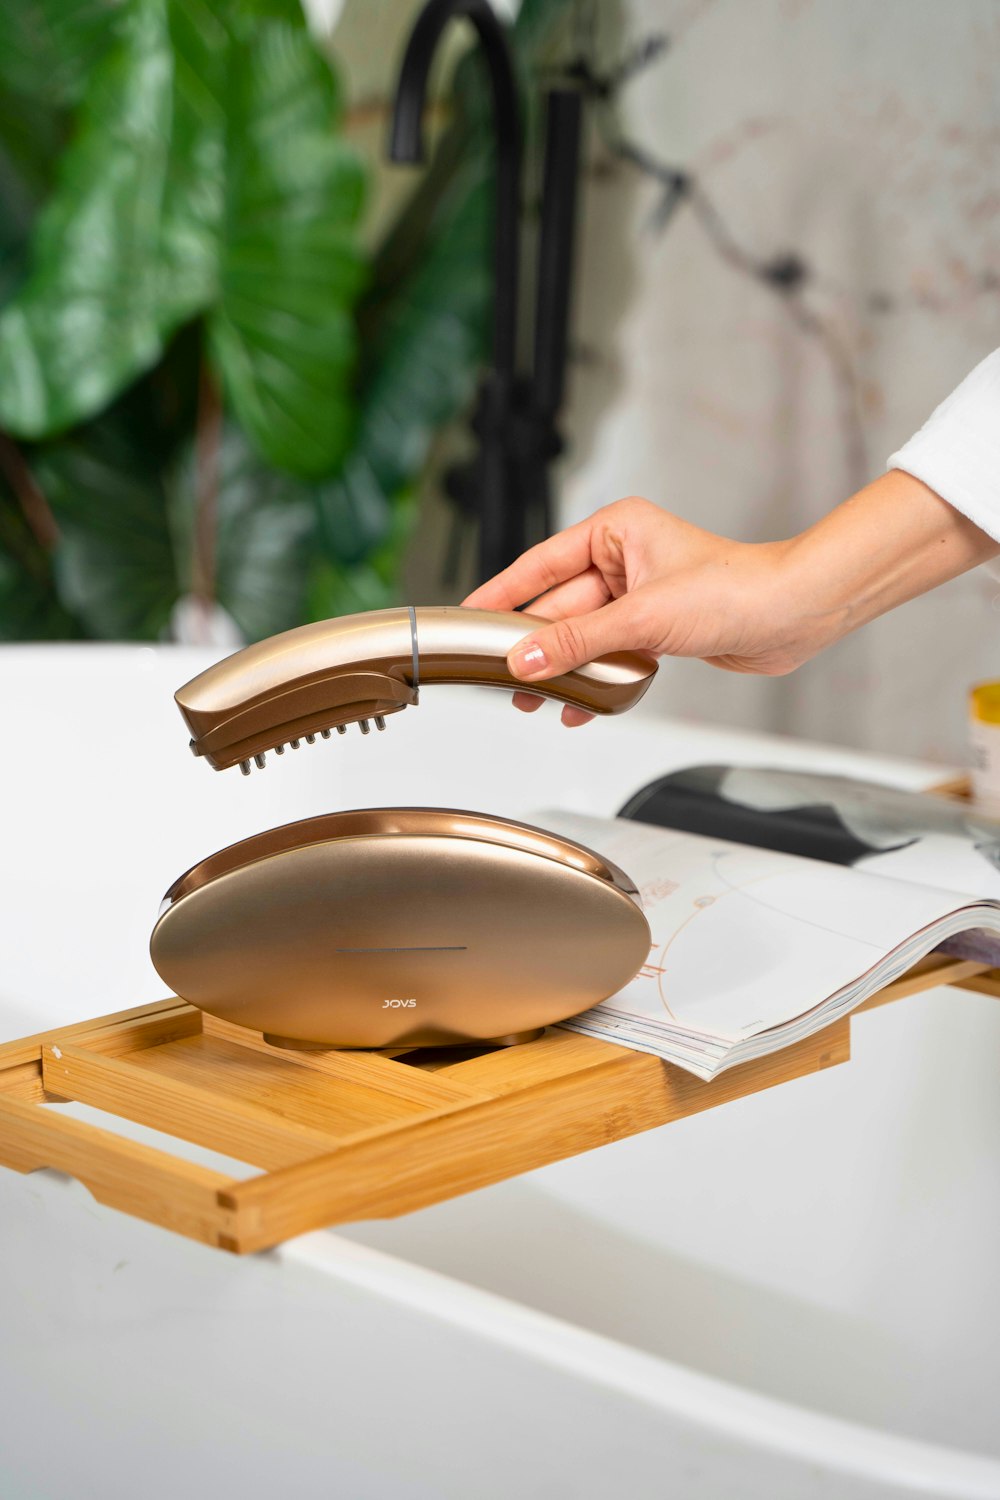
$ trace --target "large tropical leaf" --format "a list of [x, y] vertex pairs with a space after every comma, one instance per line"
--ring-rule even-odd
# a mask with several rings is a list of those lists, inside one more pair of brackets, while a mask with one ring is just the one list
[[218, 298], [209, 320], [210, 345], [235, 413], [263, 455], [275, 466], [302, 474], [325, 474], [342, 455], [350, 435], [355, 335], [351, 309], [361, 283], [361, 266], [353, 233], [361, 209], [364, 181], [356, 153], [333, 133], [337, 105], [333, 77], [299, 25], [259, 21], [233, 45], [227, 101], [226, 203], [221, 235]]
[[[33, 219], [37, 207], [32, 191], [9, 154], [0, 146], [0, 248], [0, 307], [22, 280], [25, 257]], [[3, 101], [0, 95], [0, 142], [3, 138]]]
[[77, 105], [90, 73], [113, 42], [120, 0], [22, 0], [0, 8], [0, 307], [6, 302], [24, 274], [24, 254], [38, 206], [54, 184], [56, 165], [69, 137], [70, 111]]
[[86, 91], [78, 136], [63, 158], [57, 190], [36, 227], [32, 274], [0, 320], [0, 422], [19, 437], [44, 438], [98, 412], [159, 359], [172, 332], [201, 312], [208, 315], [211, 343], [231, 403], [259, 449], [271, 462], [302, 473], [328, 472], [343, 452], [350, 422], [347, 387], [354, 356], [349, 310], [361, 278], [352, 236], [364, 185], [359, 163], [335, 135], [337, 99], [333, 74], [312, 45], [299, 5], [288, 0], [126, 0], [120, 19], [120, 41], [96, 68]]
[[[192, 439], [175, 461], [164, 461], [154, 421], [141, 421], [150, 397], [148, 382], [141, 393], [66, 439], [47, 445], [36, 458], [35, 475], [55, 515], [61, 536], [51, 555], [27, 553], [25, 538], [11, 538], [11, 512], [0, 504], [0, 620], [13, 611], [12, 632], [30, 637], [32, 618], [42, 634], [79, 634], [106, 639], [160, 639], [167, 635], [177, 599], [192, 592], [195, 518], [199, 482]], [[225, 428], [216, 458], [216, 481], [211, 503], [214, 560], [214, 594], [248, 639], [257, 639], [300, 622], [317, 520], [312, 490], [306, 483], [264, 467], [237, 426]], [[4, 546], [5, 537], [20, 541], [19, 554]], [[18, 580], [16, 601], [4, 592]]]
[[387, 607], [397, 602], [399, 572], [410, 536], [415, 512], [413, 495], [398, 495], [389, 512], [389, 523], [376, 547], [345, 562], [332, 549], [323, 560], [314, 563], [309, 580], [308, 609], [310, 619], [319, 619]]
[[[215, 598], [225, 608], [247, 639], [256, 640], [302, 622], [307, 573], [314, 546], [316, 515], [310, 488], [299, 480], [264, 467], [239, 429], [231, 425], [224, 431], [218, 454], [217, 486], [212, 505], [215, 561]], [[177, 565], [177, 592], [183, 595], [191, 592], [193, 545], [198, 484], [193, 449], [186, 451], [168, 482], [168, 517]]]
[[81, 635], [80, 625], [61, 604], [56, 593], [51, 556], [32, 534], [14, 498], [4, 486], [0, 486], [0, 641], [27, 641], [50, 638], [70, 639]]
[[214, 266], [209, 228], [219, 206], [202, 182], [199, 168], [211, 165], [211, 132], [221, 130], [221, 121], [190, 101], [183, 73], [176, 88], [167, 10], [164, 0], [133, 0], [122, 17], [122, 39], [97, 67], [88, 87], [79, 134], [62, 159], [58, 189], [39, 220], [34, 239], [33, 273], [0, 319], [0, 422], [19, 437], [38, 438], [56, 433], [97, 412], [160, 356], [168, 333], [206, 304], [213, 290]]
[[0, 80], [5, 88], [25, 98], [34, 98], [56, 107], [69, 107], [80, 101], [91, 72], [110, 45], [122, 0], [18, 0], [0, 9]]
[[60, 535], [52, 556], [57, 594], [62, 607], [79, 621], [86, 635], [100, 639], [158, 639], [164, 634], [177, 591], [175, 560], [167, 519], [165, 494], [160, 476], [124, 424], [118, 412], [47, 448], [35, 463], [36, 476], [56, 517]]

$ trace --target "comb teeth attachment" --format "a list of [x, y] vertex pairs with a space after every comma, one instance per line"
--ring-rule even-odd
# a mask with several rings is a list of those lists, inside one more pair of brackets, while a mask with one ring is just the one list
[[[318, 737], [329, 741], [335, 729], [338, 735], [346, 735], [349, 725], [342, 723], [335, 726], [307, 733], [301, 737], [270, 747], [276, 755], [284, 755], [286, 748], [298, 751], [303, 741], [308, 744], [315, 744]], [[258, 752], [251, 757], [238, 762], [242, 775], [250, 776], [252, 766], [262, 769], [266, 768], [266, 752]], [[386, 724], [384, 715], [372, 715], [377, 731], [384, 731]], [[363, 735], [370, 735], [371, 725], [368, 719], [356, 720]], [[194, 741], [190, 745], [194, 753]]]

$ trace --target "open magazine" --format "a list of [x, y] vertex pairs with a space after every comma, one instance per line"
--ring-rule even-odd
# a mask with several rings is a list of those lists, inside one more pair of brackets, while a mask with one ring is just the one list
[[638, 886], [653, 939], [647, 963], [623, 991], [561, 1024], [565, 1027], [655, 1054], [708, 1081], [727, 1068], [780, 1049], [832, 1023], [947, 940], [972, 931], [1000, 944], [1000, 900], [861, 868], [620, 818], [612, 820], [547, 809], [533, 820], [593, 848], [622, 867]]
[[[876, 782], [825, 773], [727, 765], [696, 765], [671, 772], [637, 791], [618, 812], [621, 817], [819, 859], [982, 898], [1000, 898], [1000, 818], [963, 799], [896, 789]], [[948, 952], [1000, 965], [1000, 940], [994, 933], [972, 932], [955, 935], [941, 944]]]

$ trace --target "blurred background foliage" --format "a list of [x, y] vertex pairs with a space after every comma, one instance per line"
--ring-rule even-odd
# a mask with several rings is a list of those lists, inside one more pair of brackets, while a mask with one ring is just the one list
[[[22, 0], [0, 11], [0, 639], [253, 639], [308, 619], [392, 603], [434, 435], [469, 404], [484, 353], [489, 310], [492, 159], [487, 90], [476, 52], [461, 57], [429, 170], [409, 177], [407, 197], [373, 238], [365, 213], [374, 163], [347, 138], [338, 69], [309, 29], [299, 0]], [[525, 0], [512, 33], [529, 102], [559, 40], [569, 0]], [[384, 98], [390, 99], [398, 58], [385, 58]]]

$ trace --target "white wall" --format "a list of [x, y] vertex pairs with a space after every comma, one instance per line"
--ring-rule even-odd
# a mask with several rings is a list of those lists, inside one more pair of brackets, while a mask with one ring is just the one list
[[[838, 382], [820, 340], [801, 331], [779, 296], [721, 258], [686, 207], [660, 235], [649, 224], [660, 189], [596, 145], [586, 188], [576, 336], [586, 355], [574, 372], [569, 426], [575, 449], [564, 470], [564, 520], [573, 520], [620, 494], [639, 492], [713, 529], [747, 539], [786, 535], [805, 526], [883, 468], [886, 458], [972, 365], [1000, 342], [1000, 10], [989, 0], [715, 0], [624, 0], [625, 45], [664, 32], [672, 44], [620, 92], [618, 128], [658, 158], [695, 171], [742, 247], [761, 259], [791, 248], [816, 269], [802, 302], [832, 331], [850, 376]], [[661, 675], [660, 702], [671, 711], [941, 759], [960, 759], [965, 753], [964, 689], [972, 680], [1000, 676], [1000, 585], [981, 570], [869, 627], [787, 679], [768, 681], [719, 673], [695, 663], [673, 663]], [[841, 410], [854, 402], [863, 455], [853, 455]], [[601, 5], [605, 58], [616, 49], [610, 6]]]

